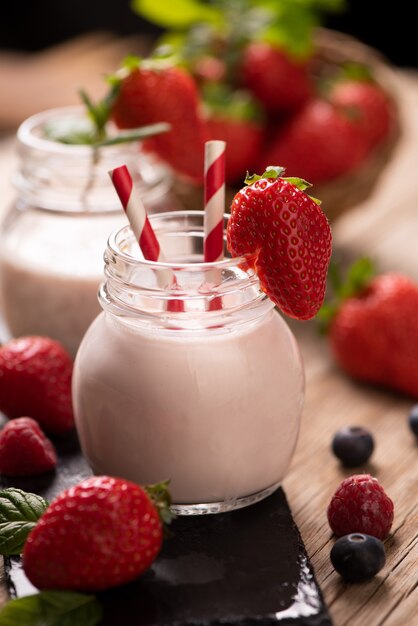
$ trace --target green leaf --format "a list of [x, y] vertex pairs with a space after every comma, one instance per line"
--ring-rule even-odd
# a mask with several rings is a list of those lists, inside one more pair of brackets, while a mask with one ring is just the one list
[[0, 491], [0, 554], [7, 556], [21, 554], [26, 538], [48, 506], [47, 501], [35, 494], [25, 492], [19, 489], [13, 488], [8, 488]]
[[113, 83], [109, 92], [104, 99], [95, 104], [91, 100], [88, 95], [84, 90], [79, 90], [79, 94], [87, 109], [89, 115], [94, 125], [95, 131], [93, 143], [104, 139], [106, 135], [106, 125], [109, 119], [113, 104], [119, 92], [119, 83]]
[[171, 129], [171, 125], [165, 122], [160, 122], [158, 123], [152, 124], [122, 132], [94, 144], [93, 145], [95, 148], [131, 142], [141, 140], [160, 134], [167, 132]]
[[296, 177], [286, 177], [285, 180], [290, 183], [297, 187], [299, 190], [303, 191], [309, 188], [313, 185], [304, 179]]
[[236, 121], [263, 121], [263, 109], [248, 90], [242, 89], [233, 90], [228, 84], [217, 82], [211, 82], [203, 86], [202, 93], [205, 107], [210, 113], [211, 117], [222, 119], [230, 119]]
[[346, 299], [359, 293], [366, 288], [375, 274], [375, 268], [373, 263], [370, 258], [365, 257], [357, 260], [356, 262], [352, 264], [347, 273], [346, 280], [340, 289], [339, 294], [341, 299]]
[[342, 68], [340, 79], [345, 79], [363, 82], [373, 82], [373, 76], [370, 68], [366, 65], [361, 63], [353, 62], [348, 62], [343, 65]]
[[256, 5], [270, 11], [271, 18], [268, 25], [264, 30], [259, 32], [258, 37], [274, 46], [280, 47], [296, 58], [305, 58], [311, 55], [313, 51], [313, 36], [314, 30], [322, 21], [322, 13], [340, 11], [345, 5], [344, 0], [261, 0]]
[[96, 131], [94, 125], [90, 119], [68, 118], [56, 119], [45, 124], [42, 128], [43, 133], [45, 138], [61, 143], [71, 145], [88, 145], [93, 143]]
[[165, 524], [170, 524], [172, 520], [177, 516], [171, 511], [170, 506], [172, 501], [170, 492], [169, 491], [169, 485], [170, 481], [166, 480], [152, 485], [145, 486], [145, 490], [151, 499], [158, 512], [161, 521]]
[[245, 180], [245, 184], [249, 185], [261, 179], [266, 178], [272, 178], [274, 179], [282, 177], [283, 173], [285, 172], [285, 168], [280, 166], [268, 166], [265, 171], [261, 176], [257, 174], [250, 175], [248, 171]]
[[131, 4], [133, 10], [142, 17], [153, 23], [164, 28], [176, 30], [184, 30], [200, 22], [218, 23], [222, 22], [222, 13], [216, 7], [208, 5], [197, 0], [164, 0], [133, 0]]
[[9, 601], [0, 611], [0, 626], [94, 626], [102, 620], [103, 616], [102, 608], [95, 596], [65, 591], [44, 591], [37, 594]]

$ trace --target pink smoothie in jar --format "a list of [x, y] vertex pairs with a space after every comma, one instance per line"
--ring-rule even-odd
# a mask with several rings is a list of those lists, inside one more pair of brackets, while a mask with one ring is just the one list
[[[215, 263], [202, 263], [203, 214], [198, 211], [152, 215], [151, 220], [176, 279], [178, 288], [162, 287], [157, 273], [167, 271], [167, 265], [140, 260], [136, 252], [136, 243], [129, 228], [123, 228], [110, 237], [105, 255], [106, 279], [100, 291], [100, 301], [104, 310], [92, 324], [83, 340], [76, 358], [73, 382], [73, 394], [76, 422], [82, 448], [95, 473], [120, 476], [141, 484], [147, 484], [169, 479], [174, 509], [181, 514], [214, 513], [241, 507], [266, 497], [279, 486], [288, 469], [297, 440], [304, 396], [304, 372], [297, 344], [290, 330], [271, 302], [260, 290], [257, 277], [240, 269], [241, 259], [228, 259]], [[168, 302], [174, 299], [182, 299], [184, 310], [171, 311]], [[223, 306], [210, 306], [214, 299]]]
[[20, 126], [17, 134], [19, 161], [19, 170], [15, 173], [13, 181], [17, 191], [16, 200], [2, 225], [0, 236], [0, 299], [8, 330], [14, 336], [33, 334], [50, 336], [61, 341], [71, 354], [75, 354], [85, 331], [101, 310], [96, 296], [103, 274], [103, 252], [109, 233], [127, 222], [109, 178], [108, 171], [122, 162], [128, 163], [149, 213], [174, 208], [169, 193], [171, 180], [165, 167], [141, 151], [138, 143], [116, 145], [95, 149], [88, 145], [60, 143], [45, 136], [46, 128], [51, 124], [67, 125], [84, 119], [85, 113], [81, 107], [65, 107], [42, 112], [31, 117]]

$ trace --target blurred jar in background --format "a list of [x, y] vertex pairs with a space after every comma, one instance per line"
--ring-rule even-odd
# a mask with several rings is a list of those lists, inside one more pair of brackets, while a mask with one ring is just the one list
[[17, 131], [19, 167], [13, 178], [16, 194], [15, 200], [2, 225], [0, 235], [0, 294], [7, 326], [13, 336], [33, 334], [46, 335], [59, 340], [74, 355], [87, 328], [100, 310], [97, 298], [97, 290], [103, 276], [103, 250], [110, 232], [128, 222], [107, 173], [121, 164], [127, 165], [149, 213], [172, 210], [177, 208], [170, 194], [171, 178], [165, 167], [141, 151], [138, 142], [94, 149], [88, 145], [68, 145], [46, 138], [44, 133], [45, 125], [71, 117], [85, 115], [81, 108], [57, 108], [29, 117]]

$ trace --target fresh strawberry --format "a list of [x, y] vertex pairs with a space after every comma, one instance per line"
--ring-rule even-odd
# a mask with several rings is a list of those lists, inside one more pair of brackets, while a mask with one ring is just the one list
[[124, 129], [137, 127], [160, 122], [167, 122], [172, 126], [170, 131], [147, 140], [144, 145], [169, 164], [174, 170], [195, 181], [202, 181], [204, 144], [206, 137], [206, 127], [200, 116], [200, 103], [196, 85], [191, 76], [184, 70], [173, 65], [168, 65], [163, 61], [138, 62], [121, 81], [118, 95], [113, 106], [112, 115], [117, 126]]
[[354, 288], [342, 293], [341, 301], [327, 306], [322, 313], [324, 318], [328, 317], [330, 345], [335, 358], [344, 371], [356, 379], [394, 389], [418, 398], [418, 333], [416, 321], [418, 306], [418, 285], [405, 276], [393, 273], [381, 275], [361, 282], [357, 294]]
[[338, 537], [353, 533], [364, 533], [382, 540], [386, 538], [391, 528], [394, 517], [394, 508], [392, 500], [388, 497], [383, 488], [375, 478], [367, 474], [360, 474], [351, 476], [342, 481], [332, 498], [327, 511], [328, 521], [333, 532]]
[[252, 42], [244, 50], [241, 69], [243, 83], [264, 106], [267, 111], [272, 113], [292, 111], [304, 105], [313, 95], [313, 89], [309, 75], [308, 65], [306, 61], [300, 61], [292, 58], [284, 51], [263, 42]]
[[248, 169], [253, 169], [258, 161], [257, 158], [261, 151], [264, 134], [262, 126], [256, 122], [235, 120], [227, 117], [217, 117], [208, 120], [208, 131], [211, 139], [217, 139], [225, 141], [227, 145], [225, 168], [225, 178], [227, 183], [232, 185], [243, 180]]
[[[104, 476], [90, 478], [63, 492], [53, 501], [29, 535], [24, 548], [23, 557], [24, 570], [30, 581], [40, 589], [66, 589], [78, 591], [97, 591], [124, 584], [134, 579], [148, 569], [160, 551], [163, 533], [163, 526], [156, 506], [144, 488], [125, 480]], [[167, 491], [163, 495], [167, 500]]]
[[328, 221], [317, 202], [302, 191], [311, 185], [300, 179], [282, 179], [283, 168], [269, 168], [262, 177], [254, 176], [246, 181], [249, 184], [236, 194], [232, 202], [230, 218], [227, 227], [227, 240], [228, 248], [233, 256], [246, 256], [248, 266], [254, 268], [259, 278], [262, 289], [285, 314], [301, 320], [311, 319], [323, 303], [327, 270], [331, 254], [331, 233]]
[[13, 476], [26, 476], [39, 474], [53, 469], [57, 463], [56, 453], [53, 444], [45, 435], [40, 428], [38, 422], [28, 417], [21, 417], [11, 421], [6, 424], [0, 433], [0, 473]]
[[316, 99], [311, 101], [290, 120], [286, 124], [272, 140], [261, 161], [260, 167], [265, 167], [270, 163], [283, 163], [289, 175], [293, 176], [297, 174], [315, 184], [331, 180], [355, 169], [363, 159], [367, 150], [361, 131], [355, 121], [341, 112], [331, 104], [323, 100]]
[[205, 107], [207, 114], [207, 126], [210, 139], [223, 140], [227, 144], [225, 168], [226, 183], [232, 184], [243, 181], [247, 171], [255, 166], [260, 156], [264, 136], [263, 123], [263, 114], [259, 106], [248, 92], [244, 90], [232, 90], [224, 84], [207, 85], [203, 91]]
[[59, 342], [46, 337], [30, 336], [9, 341], [0, 348], [0, 411], [4, 412], [9, 418], [15, 418], [24, 415], [28, 415], [37, 420], [44, 430], [54, 433], [60, 433], [73, 429], [74, 423], [71, 394], [71, 383], [73, 363], [70, 357]]
[[349, 80], [336, 81], [330, 93], [330, 100], [341, 111], [355, 120], [369, 149], [373, 148], [387, 138], [393, 126], [394, 120], [393, 104], [383, 90], [375, 83], [369, 81]]

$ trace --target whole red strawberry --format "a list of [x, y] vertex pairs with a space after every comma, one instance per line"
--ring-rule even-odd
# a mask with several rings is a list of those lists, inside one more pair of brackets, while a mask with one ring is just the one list
[[31, 582], [40, 589], [63, 589], [87, 591], [97, 591], [124, 584], [134, 579], [148, 569], [160, 550], [162, 542], [162, 524], [156, 506], [143, 488], [126, 480], [104, 476], [90, 478], [63, 492], [53, 501], [29, 535], [24, 548], [23, 557], [24, 571]]
[[45, 435], [40, 428], [38, 422], [28, 417], [21, 417], [8, 422], [0, 432], [0, 474], [15, 476], [26, 476], [39, 474], [53, 469], [57, 463], [57, 459], [54, 447], [52, 443]]
[[362, 533], [374, 536], [382, 540], [386, 538], [392, 526], [394, 515], [394, 508], [392, 500], [388, 497], [376, 478], [366, 474], [351, 476], [342, 481], [332, 498], [327, 511], [328, 521], [333, 532], [338, 537], [353, 533]]
[[0, 347], [0, 411], [4, 412], [10, 419], [24, 415], [29, 415], [40, 423], [44, 430], [54, 433], [62, 433], [73, 428], [74, 422], [71, 394], [71, 383], [73, 364], [72, 360], [59, 342], [46, 337], [30, 336], [12, 340]]
[[291, 58], [286, 52], [267, 43], [259, 42], [252, 42], [244, 50], [241, 69], [243, 83], [257, 98], [264, 106], [267, 111], [273, 113], [295, 110], [307, 102], [312, 96], [313, 90], [309, 74], [307, 62]]
[[391, 388], [418, 398], [418, 329], [417, 322], [418, 300], [418, 285], [405, 276], [398, 274], [385, 274], [377, 277], [361, 288], [358, 294], [342, 300], [329, 326], [329, 338], [332, 351], [339, 365], [349, 374], [359, 380]]
[[248, 185], [236, 194], [232, 202], [230, 218], [227, 227], [227, 240], [228, 248], [233, 256], [247, 256], [247, 265], [254, 268], [259, 278], [262, 289], [282, 311], [291, 317], [302, 320], [310, 319], [315, 315], [321, 306], [324, 296], [327, 271], [331, 253], [331, 233], [328, 221], [317, 202], [302, 191], [311, 185], [304, 180], [281, 178], [284, 168], [269, 168], [261, 177], [255, 176], [247, 180]]
[[259, 106], [254, 100], [249, 93], [242, 90], [232, 90], [224, 85], [209, 85], [204, 91], [208, 133], [210, 139], [226, 141], [227, 147], [225, 158], [225, 177], [227, 183], [234, 184], [244, 179], [247, 171], [255, 166], [260, 157], [264, 135], [263, 114]]
[[337, 81], [330, 93], [330, 98], [331, 102], [347, 115], [351, 116], [359, 127], [366, 143], [370, 150], [382, 142], [389, 135], [394, 123], [394, 114], [393, 105], [384, 91], [375, 83], [369, 81], [347, 80]]
[[264, 167], [271, 163], [283, 163], [289, 176], [300, 176], [315, 184], [331, 180], [355, 169], [364, 158], [367, 151], [361, 130], [354, 120], [331, 104], [323, 100], [314, 99], [292, 117], [271, 141], [261, 160], [260, 167]]
[[196, 181], [202, 181], [204, 144], [206, 137], [206, 127], [200, 115], [200, 104], [196, 85], [191, 76], [181, 68], [156, 61], [152, 62], [139, 62], [121, 81], [118, 96], [113, 107], [112, 115], [117, 126], [124, 129], [137, 127], [160, 122], [167, 122], [172, 126], [170, 131], [147, 140], [144, 145], [150, 150], [154, 151], [158, 156], [172, 166], [174, 170]]

